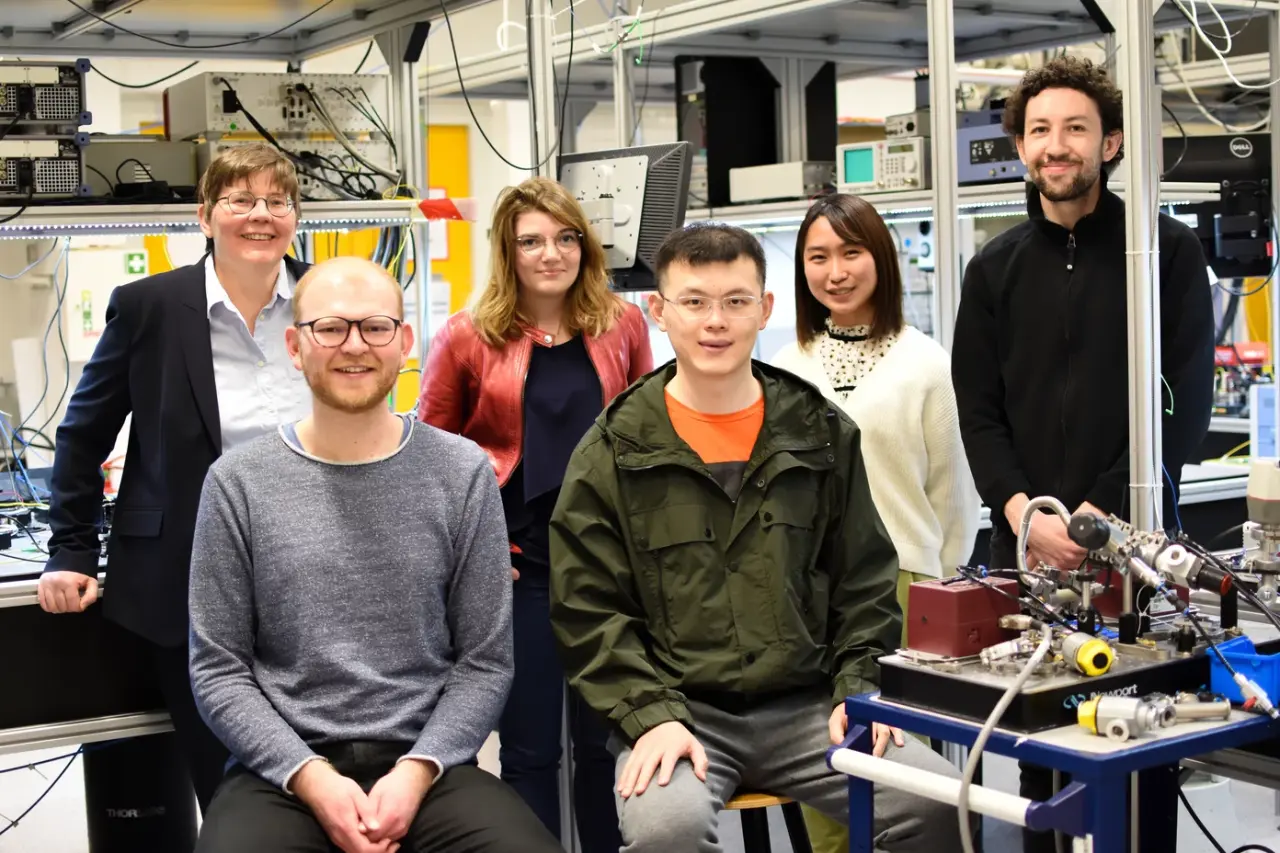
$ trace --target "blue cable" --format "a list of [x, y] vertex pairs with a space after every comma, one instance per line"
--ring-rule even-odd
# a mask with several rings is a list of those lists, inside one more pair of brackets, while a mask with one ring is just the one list
[[[0, 413], [0, 437], [10, 449], [18, 470], [18, 476], [26, 486], [33, 500], [39, 500], [41, 496], [32, 482], [18, 450], [18, 444], [25, 450], [29, 445], [17, 432], [6, 416]], [[20, 502], [22, 501], [22, 494], [16, 494], [15, 498]], [[45, 497], [51, 496], [47, 489]]]
[[1166, 467], [1162, 462], [1162, 470], [1167, 481], [1173, 497], [1174, 518], [1177, 532], [1183, 532], [1183, 526], [1180, 518], [1179, 505], [1179, 496], [1173, 480]]

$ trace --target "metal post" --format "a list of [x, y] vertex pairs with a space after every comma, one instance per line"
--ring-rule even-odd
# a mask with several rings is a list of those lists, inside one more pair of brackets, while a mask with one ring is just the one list
[[781, 119], [779, 146], [779, 162], [792, 162], [805, 161], [807, 152], [806, 131], [805, 87], [809, 79], [806, 75], [806, 62], [802, 59], [788, 57], [780, 60], [781, 72], [779, 93], [780, 103], [779, 115]]
[[927, 0], [928, 56], [930, 71], [931, 156], [931, 176], [934, 200], [934, 248], [936, 260], [935, 284], [938, 309], [934, 338], [947, 350], [951, 349], [961, 279], [958, 252], [958, 220], [955, 88], [955, 37], [953, 8], [950, 0]]
[[[394, 29], [377, 37], [378, 46], [388, 63], [391, 98], [391, 117], [389, 126], [393, 133], [399, 155], [404, 184], [414, 189], [419, 197], [426, 197], [428, 189], [426, 158], [426, 133], [422, 123], [421, 97], [415, 63], [402, 61], [412, 27]], [[425, 365], [429, 342], [430, 274], [429, 228], [424, 224], [413, 226], [416, 246], [414, 257], [414, 287], [417, 315], [415, 321], [419, 347], [419, 365]]]
[[1105, 59], [1104, 67], [1113, 80], [1116, 79], [1117, 65], [1117, 53], [1116, 55], [1117, 43], [1115, 33], [1105, 34], [1102, 40], [1105, 53], [1104, 55]]
[[[1126, 197], [1125, 201], [1128, 358], [1130, 485], [1131, 520], [1139, 529], [1159, 529], [1162, 525], [1162, 454], [1159, 307], [1160, 303], [1159, 252], [1156, 227], [1159, 213], [1160, 88], [1155, 83], [1154, 53], [1153, 0], [1125, 0], [1116, 20], [1115, 53], [1112, 64], [1124, 95], [1123, 118], [1125, 137]], [[1133, 772], [1128, 779], [1130, 803], [1130, 849], [1139, 850], [1139, 777]], [[1131, 576], [1124, 576], [1122, 613], [1133, 613], [1135, 591]]]
[[531, 99], [531, 165], [535, 166], [535, 174], [555, 178], [554, 153], [557, 149], [557, 110], [553, 45], [554, 35], [550, 3], [546, 0], [527, 0], [532, 11], [528, 23], [529, 90]]
[[625, 148], [630, 146], [635, 130], [635, 125], [640, 117], [635, 114], [634, 82], [632, 70], [634, 57], [620, 43], [613, 52], [613, 82], [616, 142], [616, 147]]
[[563, 121], [560, 131], [559, 148], [556, 156], [577, 153], [578, 134], [587, 117], [598, 106], [595, 102], [583, 99], [571, 99], [561, 105], [561, 117]]
[[[1273, 292], [1269, 294], [1269, 339], [1273, 373], [1280, 364], [1280, 297]], [[1273, 12], [1268, 15], [1270, 48], [1269, 52], [1270, 76], [1271, 81], [1280, 81], [1280, 12]], [[1274, 203], [1275, 195], [1280, 184], [1280, 133], [1273, 129], [1269, 135], [1271, 151], [1271, 180], [1270, 193]], [[1272, 104], [1280, 104], [1280, 82], [1273, 82], [1269, 92]], [[1275, 417], [1280, 416], [1280, 394], [1274, 394], [1273, 398], [1276, 411], [1273, 415], [1273, 423], [1280, 423]], [[1273, 215], [1270, 228], [1275, 229], [1277, 225]], [[1252, 448], [1252, 454], [1257, 455], [1260, 448]], [[1272, 258], [1272, 264], [1280, 263], [1277, 258]]]
[[[1162, 450], [1160, 412], [1159, 270], [1156, 231], [1158, 212], [1158, 122], [1152, 122], [1159, 90], [1155, 85], [1153, 11], [1153, 0], [1131, 0], [1124, 4], [1124, 25], [1116, 63], [1125, 68], [1124, 126], [1126, 130], [1125, 159], [1127, 166], [1126, 204], [1127, 304], [1129, 328], [1130, 456], [1131, 467], [1130, 496], [1133, 523], [1142, 530], [1160, 529], [1162, 511]], [[1124, 612], [1133, 611], [1133, 584], [1126, 574], [1124, 588]]]

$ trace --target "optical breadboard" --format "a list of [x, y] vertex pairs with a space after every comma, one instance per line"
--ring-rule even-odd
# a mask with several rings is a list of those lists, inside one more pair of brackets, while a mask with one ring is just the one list
[[[350, 178], [345, 185], [359, 197], [371, 190], [379, 194], [391, 188], [392, 182], [380, 175], [374, 174], [356, 160], [342, 144], [331, 140], [308, 140], [286, 142], [288, 149], [306, 163], [298, 172], [300, 195], [308, 200], [338, 200], [351, 197], [341, 195], [325, 181], [343, 186], [344, 174], [361, 173], [369, 177]], [[367, 140], [350, 140], [349, 143], [365, 160], [391, 171], [394, 165], [390, 144], [380, 139]], [[197, 148], [197, 170], [202, 175], [212, 161], [224, 151], [250, 144], [259, 144], [256, 140], [223, 140], [202, 143]], [[340, 171], [336, 171], [326, 163], [314, 161], [310, 155], [315, 155], [338, 167]]]
[[91, 194], [91, 189], [83, 180], [83, 148], [88, 142], [88, 134], [81, 133], [71, 138], [60, 137], [8, 136], [0, 141], [0, 199], [7, 201], [32, 199], [85, 197]]
[[273, 134], [323, 134], [332, 132], [307, 92], [314, 96], [343, 134], [378, 134], [382, 132], [374, 118], [387, 122], [390, 117], [387, 77], [374, 75], [362, 75], [210, 72], [192, 77], [166, 89], [164, 96], [167, 133], [170, 139], [190, 139], [202, 136], [211, 138], [230, 133], [256, 132], [242, 108], [246, 108], [263, 128]]
[[84, 77], [90, 67], [89, 61], [82, 59], [73, 63], [0, 61], [0, 128], [11, 124], [22, 133], [34, 127], [47, 134], [58, 135], [74, 135], [79, 127], [93, 123], [86, 101]]

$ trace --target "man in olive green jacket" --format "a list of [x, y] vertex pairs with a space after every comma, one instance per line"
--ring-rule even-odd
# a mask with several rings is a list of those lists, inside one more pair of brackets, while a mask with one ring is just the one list
[[[570, 682], [617, 732], [617, 797], [625, 851], [719, 851], [715, 816], [739, 786], [791, 796], [847, 824], [847, 779], [825, 767], [825, 749], [845, 735], [844, 697], [876, 689], [876, 658], [896, 648], [902, 620], [896, 597], [898, 558], [871, 500], [855, 425], [816, 389], [788, 373], [751, 360], [751, 351], [772, 310], [772, 295], [764, 290], [765, 255], [755, 238], [738, 228], [708, 223], [673, 232], [657, 253], [658, 293], [650, 297], [650, 313], [670, 338], [677, 358], [615, 398], [574, 452], [551, 523], [552, 621]], [[956, 844], [953, 809], [882, 786], [876, 793], [876, 849], [935, 852]], [[899, 762], [954, 776], [954, 768], [917, 741], [877, 725], [876, 752]]]

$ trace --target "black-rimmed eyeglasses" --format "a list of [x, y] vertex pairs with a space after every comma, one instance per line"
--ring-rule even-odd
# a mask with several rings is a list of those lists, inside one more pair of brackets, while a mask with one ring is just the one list
[[393, 341], [402, 321], [382, 314], [357, 320], [335, 317], [324, 317], [314, 320], [295, 324], [299, 329], [310, 328], [312, 336], [316, 343], [327, 348], [335, 348], [344, 345], [349, 338], [352, 326], [358, 327], [361, 338], [368, 346], [375, 347], [385, 346]]

